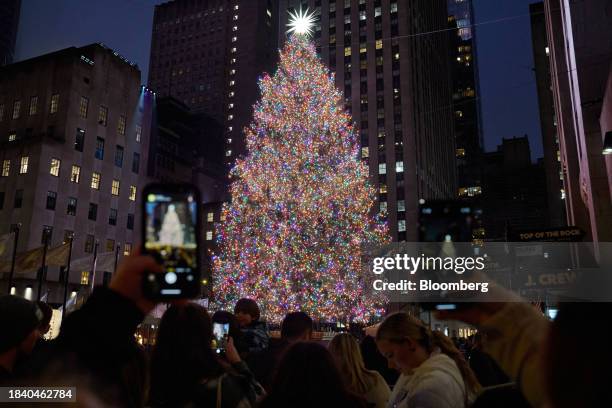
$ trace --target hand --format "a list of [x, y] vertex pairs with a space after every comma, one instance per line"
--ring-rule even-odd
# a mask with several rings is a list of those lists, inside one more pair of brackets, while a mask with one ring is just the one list
[[154, 273], [163, 273], [163, 268], [150, 256], [142, 256], [138, 248], [133, 255], [123, 258], [117, 269], [109, 285], [109, 288], [132, 301], [145, 315], [151, 311], [155, 307], [155, 302], [144, 297], [142, 289], [142, 280], [145, 273], [153, 272]]
[[234, 364], [240, 362], [241, 360], [240, 356], [234, 345], [233, 338], [228, 336], [228, 340], [226, 345], [225, 354], [226, 358], [229, 363]]

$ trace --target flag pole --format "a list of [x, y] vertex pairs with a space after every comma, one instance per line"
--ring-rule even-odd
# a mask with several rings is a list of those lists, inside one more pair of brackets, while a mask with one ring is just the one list
[[12, 257], [10, 273], [9, 272], [8, 287], [8, 293], [10, 296], [14, 277], [16, 257], [17, 251], [17, 247], [20, 229], [20, 222], [19, 224], [15, 225], [13, 230], [14, 234], [14, 240]]
[[68, 257], [67, 268], [64, 274], [64, 286], [63, 301], [62, 316], [65, 317], [66, 315], [66, 310], [67, 298], [68, 288], [70, 269], [72, 251], [74, 236], [74, 234], [70, 234], [69, 241], [70, 244]]
[[120, 247], [120, 245], [121, 244], [117, 243], [115, 251], [114, 268], [113, 274], [116, 273], [118, 263], [118, 259]]
[[41, 297], [42, 288], [43, 282], [46, 278], [46, 270], [45, 266], [46, 262], [46, 258], [48, 243], [49, 234], [49, 230], [45, 228], [44, 237], [44, 243], [42, 261], [41, 271], [39, 275], [38, 284], [37, 301], [40, 301]]
[[93, 292], [93, 291], [95, 284], [96, 262], [97, 264], [97, 254], [99, 242], [96, 239], [94, 246], [94, 251], [92, 268], [92, 272], [90, 289], [90, 293]]

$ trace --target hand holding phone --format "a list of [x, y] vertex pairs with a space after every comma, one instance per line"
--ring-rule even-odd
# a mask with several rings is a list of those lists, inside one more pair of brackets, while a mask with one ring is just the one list
[[187, 184], [150, 184], [143, 190], [142, 226], [143, 254], [151, 255], [164, 270], [161, 274], [145, 273], [142, 284], [144, 294], [147, 298], [159, 301], [184, 298], [193, 298], [200, 294], [200, 255], [199, 251], [201, 234], [199, 209], [200, 201], [200, 193], [195, 186]]
[[216, 354], [222, 354], [225, 352], [228, 341], [229, 335], [229, 323], [219, 323], [215, 322], [213, 325], [213, 333], [212, 344], [211, 346]]

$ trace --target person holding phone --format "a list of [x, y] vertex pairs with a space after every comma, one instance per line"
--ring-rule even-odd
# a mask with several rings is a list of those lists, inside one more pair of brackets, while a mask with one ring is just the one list
[[[194, 407], [247, 407], [254, 406], [257, 399], [263, 395], [263, 389], [255, 380], [247, 366], [241, 359], [230, 336], [225, 343], [222, 358], [217, 353], [221, 345], [213, 342], [213, 323], [206, 310], [197, 304], [188, 303], [180, 305], [173, 305], [165, 312], [160, 323], [157, 339], [151, 362], [151, 375], [150, 406], [154, 408], [177, 407], [187, 406]], [[219, 323], [218, 329], [224, 332], [217, 335], [227, 335], [227, 330]], [[210, 347], [211, 343], [216, 344], [216, 348]]]

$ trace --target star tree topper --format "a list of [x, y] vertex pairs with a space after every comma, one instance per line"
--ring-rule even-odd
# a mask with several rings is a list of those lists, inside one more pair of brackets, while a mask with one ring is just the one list
[[313, 28], [316, 21], [314, 13], [309, 13], [307, 8], [304, 12], [300, 9], [293, 12], [289, 12], [290, 19], [288, 25], [288, 33], [293, 33], [295, 34], [308, 36], [312, 34]]

